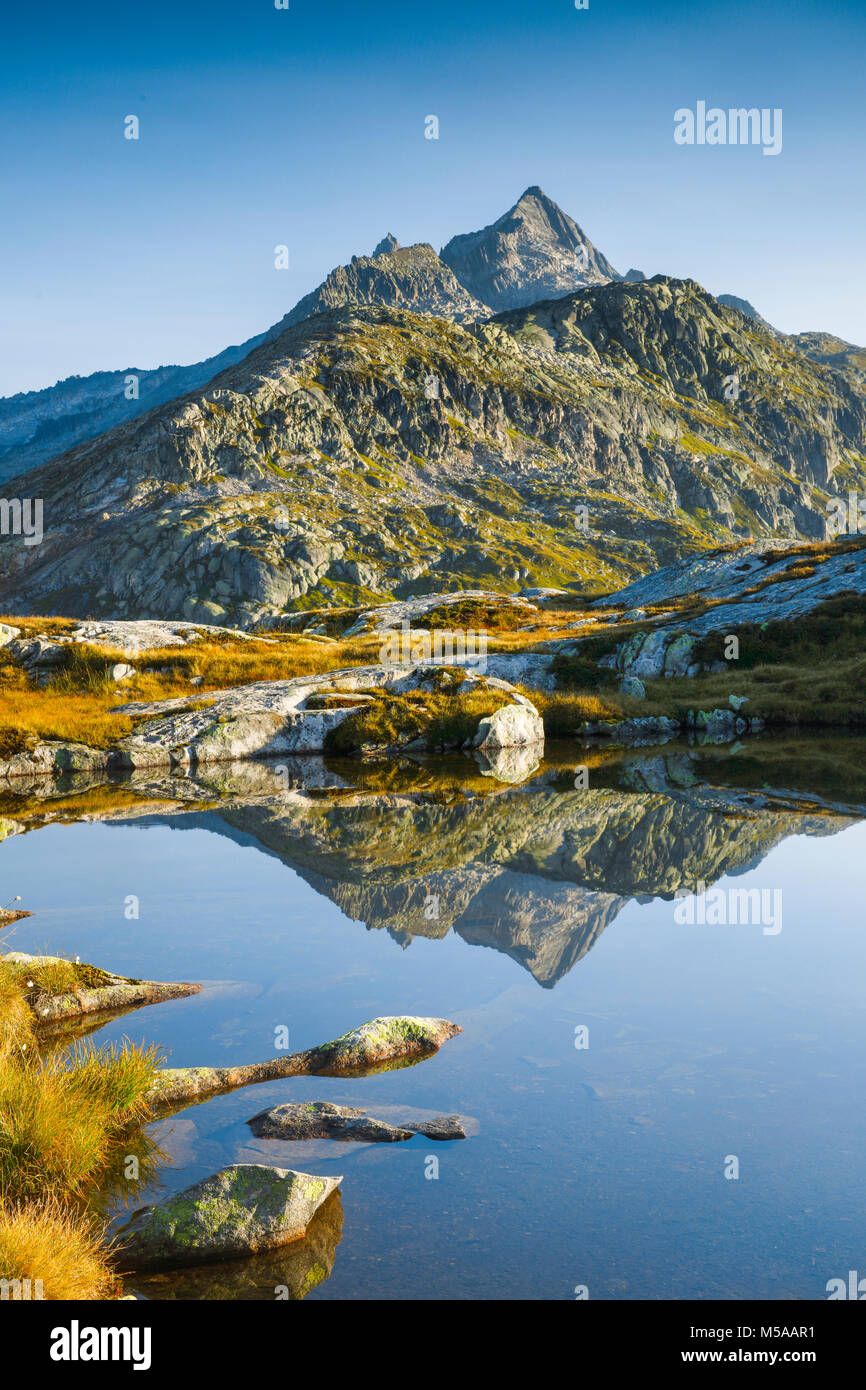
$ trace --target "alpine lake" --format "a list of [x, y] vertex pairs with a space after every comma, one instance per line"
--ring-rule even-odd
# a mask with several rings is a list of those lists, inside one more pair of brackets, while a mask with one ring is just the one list
[[[379, 1015], [434, 1015], [454, 1020], [463, 1031], [427, 1061], [361, 1078], [300, 1077], [232, 1091], [150, 1124], [144, 1179], [103, 1193], [105, 1214], [117, 1225], [132, 1211], [235, 1163], [260, 1163], [343, 1179], [300, 1241], [270, 1255], [125, 1280], [126, 1291], [148, 1299], [826, 1299], [828, 1283], [866, 1265], [866, 1205], [862, 1202], [866, 1123], [866, 927], [862, 914], [866, 857], [866, 738], [797, 735], [722, 745], [676, 742], [659, 747], [603, 750], [548, 744], [543, 762], [497, 782], [469, 754], [390, 763], [316, 758], [212, 767], [200, 775], [131, 775], [126, 780], [6, 783], [0, 861], [5, 898], [18, 894], [32, 914], [6, 933], [6, 949], [66, 954], [133, 978], [200, 981], [200, 994], [85, 1021], [48, 1045], [73, 1037], [158, 1043], [172, 1066], [244, 1064], [315, 1045]], [[460, 1114], [466, 1140], [381, 1143], [254, 1138], [246, 1121], [265, 1107], [292, 1101], [335, 1101], [389, 1120]]]

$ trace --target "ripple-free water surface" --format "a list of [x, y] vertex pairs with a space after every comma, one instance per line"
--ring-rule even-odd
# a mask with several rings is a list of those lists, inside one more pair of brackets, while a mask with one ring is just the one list
[[[502, 913], [539, 910], [556, 918], [568, 873], [547, 859], [543, 876], [518, 862], [504, 897], [478, 897], [465, 936], [449, 929], [441, 938], [365, 927], [249, 834], [210, 813], [143, 822], [55, 824], [7, 839], [0, 849], [4, 894], [19, 893], [35, 916], [18, 924], [9, 947], [62, 951], [130, 976], [207, 981], [202, 995], [135, 1011], [92, 1034], [98, 1042], [128, 1036], [167, 1047], [172, 1065], [245, 1063], [273, 1056], [277, 1029], [288, 1027], [292, 1051], [323, 1041], [381, 1014], [442, 1015], [464, 1029], [429, 1062], [363, 1079], [304, 1078], [253, 1087], [189, 1108], [156, 1128], [171, 1164], [160, 1171], [162, 1193], [178, 1190], [232, 1162], [266, 1162], [319, 1174], [342, 1174], [343, 1229], [330, 1276], [310, 1291], [310, 1298], [569, 1299], [584, 1285], [592, 1298], [824, 1298], [826, 1282], [866, 1263], [866, 1205], [863, 1200], [866, 1147], [866, 939], [862, 913], [866, 823], [846, 819], [824, 835], [791, 833], [717, 887], [782, 889], [782, 931], [767, 934], [760, 925], [679, 925], [670, 899], [624, 897], [597, 939], [551, 986], [530, 974], [524, 937], [509, 955], [483, 941], [502, 938]], [[399, 1145], [253, 1140], [244, 1121], [269, 1104], [323, 1098], [395, 1117], [412, 1109], [467, 1116], [470, 1138], [438, 1144], [419, 1136]], [[432, 842], [421, 835], [409, 852], [421, 887]], [[458, 893], [465, 866], [455, 863], [437, 883], [447, 912], [447, 884]], [[608, 848], [614, 866], [635, 850], [615, 841]], [[566, 834], [572, 865], [580, 860], [579, 832]], [[139, 918], [124, 916], [129, 894], [139, 899]], [[579, 1026], [588, 1027], [588, 1048], [574, 1046]], [[497, 921], [483, 919], [487, 901], [496, 904]], [[735, 1156], [740, 1177], [725, 1178]]]

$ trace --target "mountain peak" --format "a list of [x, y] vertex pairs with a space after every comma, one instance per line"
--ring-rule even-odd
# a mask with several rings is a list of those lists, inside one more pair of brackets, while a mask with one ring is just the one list
[[525, 306], [539, 300], [560, 297], [586, 285], [603, 283], [619, 277], [613, 267], [589, 240], [578, 225], [537, 184], [527, 188], [515, 204], [495, 222], [478, 231], [454, 237], [441, 252], [442, 260], [449, 265], [463, 286], [478, 299], [500, 312]]
[[381, 239], [373, 251], [372, 256], [374, 258], [380, 255], [389, 253], [394, 251], [400, 249], [400, 242], [389, 232], [385, 237]]

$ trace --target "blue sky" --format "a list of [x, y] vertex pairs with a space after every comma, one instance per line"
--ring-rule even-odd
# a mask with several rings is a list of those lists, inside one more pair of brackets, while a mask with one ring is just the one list
[[[390, 230], [404, 243], [425, 239], [439, 249], [450, 236], [494, 221], [530, 184], [538, 184], [571, 214], [616, 267], [694, 277], [713, 292], [740, 293], [784, 331], [821, 328], [866, 344], [863, 54], [866, 10], [862, 0], [793, 0], [715, 5], [683, 0], [592, 0], [579, 12], [571, 0], [338, 0], [294, 0], [282, 11], [269, 0], [150, 0], [146, 6], [51, 2], [6, 14], [0, 68], [0, 322], [0, 394], [41, 387], [72, 373], [197, 360], [269, 327], [334, 266], [371, 249]], [[680, 147], [673, 141], [674, 111], [702, 100], [715, 105], [783, 108], [783, 150], [776, 158], [755, 147]], [[141, 139], [123, 139], [124, 117], [140, 118]], [[440, 140], [424, 139], [424, 117], [439, 116]], [[273, 268], [278, 243], [290, 247], [290, 269]]]

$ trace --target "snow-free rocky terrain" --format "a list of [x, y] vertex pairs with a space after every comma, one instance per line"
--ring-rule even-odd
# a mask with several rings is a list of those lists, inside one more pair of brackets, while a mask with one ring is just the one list
[[[0, 543], [0, 610], [88, 617], [183, 619], [245, 627], [290, 608], [402, 598], [432, 590], [543, 585], [612, 589], [658, 566], [741, 536], [824, 537], [828, 499], [841, 485], [866, 491], [862, 446], [866, 401], [843, 376], [798, 354], [735, 310], [724, 308], [693, 283], [659, 278], [638, 284], [608, 283], [469, 326], [389, 308], [354, 307], [312, 316], [258, 348], [203, 389], [114, 429], [29, 473], [11, 488], [44, 499], [44, 541], [30, 547], [18, 536]], [[736, 369], [742, 384], [737, 402], [725, 402], [723, 382]], [[425, 394], [430, 376], [440, 384], [438, 398]]]
[[369, 256], [354, 256], [264, 333], [192, 367], [136, 372], [139, 398], [126, 401], [123, 372], [104, 373], [0, 401], [0, 472], [7, 496], [42, 498], [44, 539], [6, 536], [0, 540], [0, 609], [88, 618], [183, 620], [243, 627], [301, 608], [400, 600], [433, 591], [549, 587], [609, 591], [653, 569], [739, 537], [823, 538], [833, 497], [866, 490], [863, 351], [823, 333], [785, 336], [736, 295], [715, 299], [694, 282], [630, 272], [623, 279], [575, 222], [535, 186], [500, 218], [480, 231], [458, 235], [438, 254], [426, 243], [402, 248], [390, 233]]

